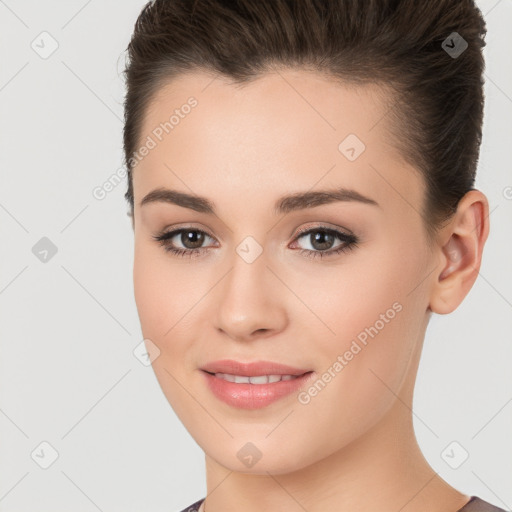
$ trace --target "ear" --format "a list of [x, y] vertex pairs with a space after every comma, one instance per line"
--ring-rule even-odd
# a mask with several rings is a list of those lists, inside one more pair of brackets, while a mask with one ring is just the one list
[[483, 249], [489, 233], [489, 206], [486, 196], [478, 190], [473, 189], [466, 193], [459, 203], [455, 213], [447, 226], [443, 227], [438, 238], [438, 247], [437, 252], [439, 264], [434, 273], [436, 279], [432, 287], [429, 308], [434, 312], [440, 314], [448, 314], [455, 310], [466, 296], [476, 280], [480, 268]]

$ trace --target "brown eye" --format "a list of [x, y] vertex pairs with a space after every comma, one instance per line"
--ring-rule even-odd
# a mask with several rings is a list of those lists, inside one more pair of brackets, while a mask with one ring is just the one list
[[205, 237], [205, 233], [197, 230], [181, 230], [181, 236], [180, 240], [183, 245], [188, 248], [193, 249], [201, 247], [204, 242]]
[[[163, 246], [165, 250], [179, 256], [190, 255], [188, 256], [197, 255], [207, 249], [202, 246], [206, 237], [211, 238], [207, 233], [201, 230], [190, 228], [183, 228], [153, 236], [153, 238]], [[174, 245], [177, 243], [181, 243], [184, 248]], [[176, 242], [172, 240], [176, 238]]]
[[[358, 238], [354, 235], [322, 226], [318, 226], [313, 228], [301, 231], [295, 240], [298, 240], [305, 237], [313, 249], [301, 248], [299, 252], [309, 257], [320, 257], [333, 256], [354, 248], [357, 246]], [[336, 239], [340, 240], [341, 244], [332, 250], [332, 246]]]

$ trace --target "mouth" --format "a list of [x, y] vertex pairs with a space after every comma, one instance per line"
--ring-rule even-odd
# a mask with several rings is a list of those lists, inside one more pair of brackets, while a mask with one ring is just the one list
[[259, 375], [251, 376], [227, 374], [228, 373], [219, 373], [205, 372], [218, 378], [225, 380], [228, 382], [239, 384], [245, 383], [246, 384], [251, 384], [260, 385], [278, 382], [283, 381], [287, 381], [296, 379], [311, 372], [305, 372], [304, 374], [298, 375], [285, 374], [283, 375], [278, 374], [270, 375]]
[[[201, 369], [209, 389], [217, 399], [233, 407], [240, 409], [259, 409], [265, 407], [298, 391], [310, 381], [316, 373], [312, 370], [302, 370], [288, 366], [274, 363], [262, 362], [244, 364], [231, 361], [215, 362], [215, 368], [212, 369], [213, 364]], [[230, 372], [214, 370], [230, 368]], [[256, 368], [266, 368], [268, 373], [261, 371]]]

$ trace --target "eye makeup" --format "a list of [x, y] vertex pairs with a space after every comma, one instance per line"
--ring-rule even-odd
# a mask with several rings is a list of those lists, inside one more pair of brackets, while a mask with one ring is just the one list
[[[298, 232], [292, 243], [296, 243], [300, 239], [309, 236], [309, 244], [318, 243], [328, 245], [338, 240], [342, 243], [337, 248], [326, 250], [319, 250], [299, 248], [298, 250], [299, 254], [312, 258], [329, 258], [353, 249], [356, 247], [359, 240], [355, 235], [325, 226], [319, 225], [319, 226], [304, 228]], [[178, 229], [159, 233], [151, 237], [163, 247], [165, 251], [179, 258], [188, 257], [197, 257], [208, 252], [211, 248], [203, 247], [196, 248], [176, 247], [172, 239], [180, 235], [179, 243], [183, 245], [190, 243], [194, 244], [198, 243], [203, 244], [206, 237], [214, 238], [205, 231], [192, 227], [181, 227]], [[195, 234], [193, 237], [187, 237], [183, 235]]]

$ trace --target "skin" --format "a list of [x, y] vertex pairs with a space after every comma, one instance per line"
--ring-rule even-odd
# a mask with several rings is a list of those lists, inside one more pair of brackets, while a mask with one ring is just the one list
[[[470, 498], [445, 483], [427, 463], [416, 441], [412, 420], [412, 395], [426, 328], [432, 312], [446, 315], [457, 308], [476, 280], [489, 227], [487, 198], [478, 190], [469, 191], [461, 200], [456, 213], [439, 232], [433, 245], [429, 247], [420, 212], [426, 187], [420, 174], [391, 146], [386, 116], [390, 100], [379, 86], [344, 87], [312, 72], [287, 69], [268, 74], [241, 88], [200, 71], [181, 76], [160, 89], [145, 117], [141, 140], [193, 95], [199, 103], [137, 166], [133, 175], [135, 205], [133, 220], [135, 239], [134, 282], [136, 303], [143, 333], [161, 352], [153, 362], [154, 371], [171, 406], [205, 454], [207, 478], [207, 512], [278, 510], [292, 512], [335, 510], [369, 512], [457, 512]], [[244, 361], [271, 360], [315, 371], [317, 379], [349, 348], [353, 340], [398, 301], [403, 309], [307, 404], [300, 404], [295, 393], [260, 410], [233, 409], [212, 395], [199, 368], [209, 361], [230, 358]], [[338, 202], [277, 216], [272, 210], [275, 201], [284, 194], [342, 186], [352, 188], [376, 201], [379, 206], [353, 202]], [[301, 255], [296, 248], [322, 252], [308, 235], [297, 238], [298, 228], [324, 225], [343, 231], [351, 230], [359, 239], [357, 248], [323, 259]], [[151, 236], [182, 226], [208, 231], [202, 247], [207, 249], [199, 257], [181, 258], [165, 251]], [[217, 215], [208, 215], [162, 201], [138, 205], [144, 196], [160, 186], [208, 197], [216, 206]], [[337, 148], [350, 132], [363, 141], [367, 149], [352, 163]], [[252, 236], [264, 251], [249, 265], [235, 250], [246, 236]], [[263, 454], [251, 468], [243, 464], [236, 453], [249, 441]], [[176, 246], [189, 249], [179, 235], [172, 238]], [[344, 244], [336, 239], [324, 251]]]

